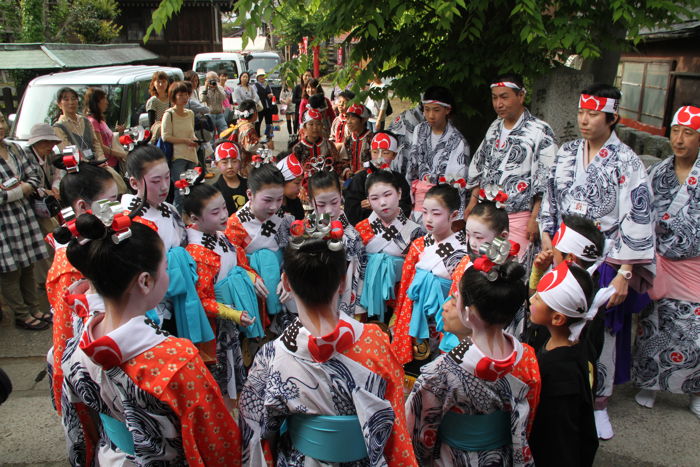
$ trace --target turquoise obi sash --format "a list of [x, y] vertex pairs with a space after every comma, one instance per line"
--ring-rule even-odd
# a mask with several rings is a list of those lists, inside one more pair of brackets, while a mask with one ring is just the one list
[[125, 423], [104, 414], [100, 413], [99, 415], [105, 432], [112, 443], [123, 452], [130, 455], [135, 455], [135, 450], [133, 438], [130, 433]]
[[407, 292], [408, 297], [413, 301], [413, 306], [409, 330], [409, 335], [419, 339], [425, 339], [429, 338], [428, 317], [434, 317], [438, 331], [442, 331], [443, 326], [441, 308], [447, 297], [452, 283], [451, 280], [439, 277], [435, 275], [431, 272], [423, 269], [417, 269], [414, 278]]
[[497, 411], [490, 414], [462, 414], [454, 412], [447, 412], [443, 418], [439, 430], [440, 439], [451, 447], [465, 451], [481, 451], [497, 449], [512, 443], [511, 428], [511, 416], [510, 412]]
[[282, 254], [281, 250], [274, 251], [264, 248], [247, 255], [251, 266], [262, 278], [269, 292], [266, 299], [267, 311], [268, 315], [276, 315], [281, 309], [281, 305], [276, 290], [281, 278], [281, 270]]
[[369, 457], [359, 421], [357, 415], [345, 416], [331, 416], [295, 414], [287, 418], [287, 428], [294, 448], [309, 457], [326, 462], [343, 463], [357, 461]]
[[368, 254], [368, 260], [365, 272], [364, 284], [361, 294], [360, 305], [366, 309], [369, 317], [378, 316], [380, 321], [384, 322], [384, 317], [386, 310], [386, 301], [395, 298], [395, 285], [400, 278], [404, 258], [390, 255], [383, 253]]
[[[442, 340], [440, 341], [439, 348], [441, 351], [446, 353], [449, 352], [460, 343], [459, 338], [455, 335], [449, 332], [445, 331], [443, 334]], [[448, 297], [443, 304], [443, 305], [454, 298]]]
[[174, 247], [167, 251], [167, 270], [170, 280], [168, 289], [165, 296], [173, 301], [173, 311], [178, 337], [190, 339], [193, 343], [207, 342], [214, 339], [214, 334], [196, 290], [196, 283], [198, 279], [196, 263], [183, 247]]
[[242, 333], [246, 336], [251, 338], [264, 337], [264, 332], [260, 316], [257, 298], [254, 290], [254, 286], [247, 271], [240, 266], [236, 266], [230, 270], [226, 277], [215, 284], [215, 291], [216, 301], [227, 305], [237, 310], [247, 311], [251, 318], [255, 318], [254, 323], [247, 327], [241, 327]]

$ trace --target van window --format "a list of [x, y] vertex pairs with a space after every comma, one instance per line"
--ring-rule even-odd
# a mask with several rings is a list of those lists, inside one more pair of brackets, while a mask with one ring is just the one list
[[216, 74], [226, 73], [229, 78], [238, 78], [238, 71], [236, 63], [230, 60], [204, 60], [196, 62], [196, 67], [195, 72], [205, 74], [211, 71], [218, 73]]
[[[28, 139], [31, 128], [35, 123], [43, 123], [54, 124], [60, 114], [60, 110], [56, 103], [58, 91], [66, 85], [32, 86], [27, 88], [24, 94], [21, 105], [17, 113], [17, 118], [14, 124], [11, 139], [24, 140]], [[112, 129], [120, 118], [123, 92], [121, 86], [115, 85], [111, 86], [104, 85], [98, 86], [108, 94], [109, 105], [106, 116], [106, 122]], [[80, 85], [78, 86], [69, 86], [77, 92], [80, 100], [79, 105], [79, 113], [83, 114], [83, 97], [89, 85]]]
[[264, 69], [268, 73], [276, 67], [279, 63], [279, 58], [273, 57], [253, 57], [248, 63], [248, 70], [252, 73], [256, 73], [259, 68]]

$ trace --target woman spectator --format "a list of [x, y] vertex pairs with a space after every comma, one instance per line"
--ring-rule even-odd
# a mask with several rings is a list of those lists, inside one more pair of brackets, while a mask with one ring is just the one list
[[[106, 157], [108, 166], [114, 168], [118, 167], [120, 161], [126, 159], [126, 154], [120, 146], [113, 149], [113, 133], [105, 121], [105, 113], [109, 105], [107, 95], [104, 90], [97, 88], [88, 88], [84, 97], [84, 112], [100, 139], [102, 150]], [[117, 124], [116, 129], [118, 133], [124, 132], [125, 126]]]
[[86, 117], [78, 114], [79, 98], [77, 92], [71, 88], [65, 87], [59, 90], [57, 94], [57, 105], [61, 111], [61, 114], [54, 125], [54, 132], [62, 141], [58, 146], [62, 150], [67, 146], [75, 145], [78, 149], [82, 160], [99, 160], [104, 158], [101, 141], [90, 122]]
[[31, 330], [42, 330], [48, 328], [51, 315], [40, 311], [34, 272], [34, 263], [48, 257], [42, 234], [31, 205], [31, 199], [42, 180], [41, 169], [34, 163], [29, 161], [17, 146], [4, 142], [8, 129], [4, 116], [0, 113], [0, 224], [2, 228], [0, 235], [0, 290], [4, 303], [14, 314], [16, 327]]
[[242, 72], [239, 77], [239, 84], [234, 91], [233, 97], [233, 101], [236, 106], [240, 105], [244, 100], [251, 100], [256, 103], [256, 108], [261, 108], [261, 103], [255, 87], [250, 85], [250, 74], [247, 72]]
[[184, 73], [184, 78], [185, 82], [189, 82], [192, 84], [193, 92], [194, 92], [193, 97], [197, 102], [201, 102], [199, 100], [198, 92], [193, 91], [198, 91], [200, 82], [199, 76], [194, 70], [189, 70]]
[[200, 87], [199, 92], [200, 101], [211, 109], [209, 115], [214, 125], [215, 135], [214, 139], [218, 138], [218, 134], [226, 129], [227, 125], [224, 116], [224, 102], [227, 98], [225, 91], [218, 83], [218, 75], [214, 72], [209, 71], [206, 75], [206, 81], [204, 85]]
[[330, 134], [330, 124], [335, 118], [335, 113], [333, 110], [331, 102], [324, 95], [324, 92], [322, 87], [317, 79], [312, 78], [307, 81], [300, 104], [299, 117], [299, 124], [303, 123], [304, 113], [310, 108], [309, 101], [310, 96], [317, 95], [324, 96], [325, 104], [324, 108], [318, 109], [323, 114], [324, 120], [329, 122], [329, 126], [327, 130]]
[[[197, 150], [198, 145], [194, 130], [194, 112], [185, 107], [189, 100], [189, 93], [186, 84], [181, 80], [170, 85], [168, 93], [170, 101], [173, 106], [167, 110], [163, 116], [161, 128], [163, 141], [173, 144], [173, 159], [170, 172], [172, 182], [179, 180], [182, 173], [195, 167], [198, 163]], [[174, 194], [174, 199], [173, 203], [178, 212], [182, 212], [182, 194], [177, 190]]]
[[300, 79], [300, 83], [295, 86], [292, 93], [292, 101], [295, 107], [294, 133], [298, 133], [301, 120], [304, 115], [300, 115], [300, 105], [303, 98], [304, 91], [306, 87], [307, 82], [312, 78], [312, 71], [307, 69], [301, 77]]
[[149, 118], [149, 124], [151, 127], [152, 141], [157, 140], [160, 136], [161, 130], [160, 123], [164, 113], [170, 106], [168, 95], [169, 76], [162, 71], [155, 71], [149, 85], [149, 91], [151, 95], [146, 104], [146, 108]]
[[228, 73], [223, 72], [218, 75], [219, 85], [223, 88], [226, 95], [226, 98], [223, 103], [224, 113], [224, 117], [227, 125], [229, 123], [233, 105], [232, 103], [233, 91], [230, 87], [226, 85], [228, 78]]

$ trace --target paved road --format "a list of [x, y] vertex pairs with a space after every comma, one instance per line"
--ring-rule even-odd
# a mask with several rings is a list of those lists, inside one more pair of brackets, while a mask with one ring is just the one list
[[[34, 381], [45, 368], [45, 356], [51, 342], [50, 331], [32, 332], [15, 329], [9, 315], [0, 324], [0, 366], [8, 372], [16, 388], [8, 401], [0, 407], [0, 465], [15, 466], [33, 465], [40, 466], [66, 466], [65, 443], [59, 420], [51, 406], [47, 380]], [[628, 384], [618, 388], [609, 409], [616, 435], [612, 440], [601, 443], [596, 462], [597, 466], [700, 466], [698, 447], [700, 443], [700, 421], [687, 410], [688, 398], [680, 395], [662, 394], [658, 397], [656, 408], [652, 410], [641, 408], [633, 400], [634, 389]], [[282, 121], [281, 131], [275, 139], [277, 151], [286, 148], [287, 134]]]

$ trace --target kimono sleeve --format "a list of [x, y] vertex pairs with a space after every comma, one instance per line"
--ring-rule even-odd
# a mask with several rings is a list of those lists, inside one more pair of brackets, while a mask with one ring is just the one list
[[61, 419], [65, 435], [67, 447], [69, 464], [73, 466], [92, 466], [95, 453], [99, 442], [97, 428], [90, 414], [90, 409], [84, 404], [80, 400], [70, 382], [66, 380], [63, 385], [60, 405], [64, 408], [61, 415]]
[[548, 180], [545, 186], [538, 216], [538, 221], [541, 231], [553, 236], [559, 224], [559, 209], [557, 205], [557, 186], [555, 178], [556, 174], [556, 168], [562, 159], [564, 148], [560, 148], [554, 158], [554, 162], [548, 172]]
[[214, 283], [220, 267], [220, 258], [215, 253], [209, 254], [207, 249], [199, 245], [190, 244], [185, 248], [195, 261], [197, 266], [197, 276], [196, 291], [205, 310], [210, 317], [219, 315], [218, 304], [215, 297]]
[[226, 229], [224, 233], [229, 240], [237, 249], [244, 250], [249, 242], [249, 235], [235, 213], [228, 218]]
[[485, 158], [485, 147], [486, 139], [489, 135], [488, 131], [486, 135], [477, 149], [472, 158], [468, 166], [467, 185], [467, 189], [472, 189], [481, 185], [482, 174]]
[[558, 149], [554, 133], [549, 125], [544, 124], [539, 133], [533, 153], [531, 171], [531, 184], [533, 188], [533, 196], [542, 196], [545, 191]]
[[418, 139], [419, 129], [417, 125], [411, 137], [410, 146], [408, 157], [406, 172], [406, 178], [409, 184], [418, 179], [418, 161], [420, 152], [420, 148], [418, 143]]
[[395, 312], [396, 320], [395, 320], [392, 345], [398, 359], [402, 365], [411, 361], [413, 357], [411, 336], [408, 334], [412, 311], [413, 301], [407, 296], [407, 291], [411, 284], [415, 275], [416, 265], [424, 248], [424, 241], [422, 236], [412, 243], [403, 265], [400, 286], [397, 296]]
[[619, 180], [618, 207], [621, 218], [619, 234], [608, 256], [612, 259], [619, 262], [636, 261], [651, 262], [655, 254], [654, 244], [655, 236], [654, 228], [655, 216], [650, 184], [643, 165], [637, 156], [632, 154], [628, 156], [628, 160], [621, 164], [621, 172]]

